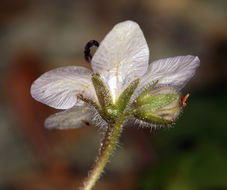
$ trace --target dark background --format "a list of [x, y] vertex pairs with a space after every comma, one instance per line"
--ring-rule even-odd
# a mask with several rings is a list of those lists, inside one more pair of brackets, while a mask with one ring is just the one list
[[148, 42], [151, 54], [150, 61], [161, 58], [189, 54], [200, 56], [201, 64], [196, 75], [184, 89], [183, 94], [191, 93], [188, 104], [180, 118], [173, 127], [154, 130], [138, 128], [134, 126], [128, 126], [122, 135], [119, 146], [105, 172], [95, 189], [150, 190], [227, 190], [227, 89], [227, 67], [226, 63], [227, 45], [227, 0], [169, 0], [149, 1], [141, 0], [87, 1], [59, 0], [55, 1], [45, 0], [36, 1], [26, 0], [0, 0], [0, 190], [66, 190], [77, 189], [91, 167], [96, 157], [101, 137], [100, 130], [94, 127], [84, 127], [76, 130], [50, 131], [44, 129], [43, 122], [48, 115], [57, 111], [33, 100], [30, 95], [30, 87], [32, 83], [40, 74], [57, 67], [69, 65], [83, 65], [90, 67], [83, 58], [83, 48], [88, 41], [94, 39], [100, 42], [108, 31], [118, 22], [130, 19], [136, 21], [141, 27]]

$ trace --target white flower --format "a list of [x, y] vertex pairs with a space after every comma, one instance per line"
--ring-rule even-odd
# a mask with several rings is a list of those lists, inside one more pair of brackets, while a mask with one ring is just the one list
[[92, 73], [99, 74], [101, 79], [109, 90], [114, 104], [117, 102], [118, 98], [121, 94], [129, 85], [133, 81], [139, 77], [140, 81], [132, 97], [132, 99], [139, 95], [143, 89], [157, 81], [158, 81], [157, 87], [160, 86], [168, 86], [175, 89], [177, 91], [181, 90], [184, 86], [193, 76], [200, 62], [198, 57], [189, 55], [185, 56], [180, 56], [157, 60], [148, 65], [149, 59], [149, 51], [147, 43], [141, 30], [138, 24], [132, 21], [126, 21], [118, 24], [108, 33], [98, 48], [91, 61], [92, 71], [84, 67], [74, 66], [64, 67], [52, 70], [39, 77], [31, 86], [31, 94], [33, 98], [53, 108], [66, 110], [50, 116], [46, 121], [45, 124], [47, 128], [75, 128], [85, 125], [85, 121], [91, 120], [94, 116], [89, 107], [88, 104], [78, 99], [77, 95], [81, 94], [85, 97], [99, 104], [95, 89], [92, 80]]

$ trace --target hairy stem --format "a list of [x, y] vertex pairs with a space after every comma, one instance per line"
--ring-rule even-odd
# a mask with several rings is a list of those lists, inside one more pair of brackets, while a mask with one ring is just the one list
[[100, 154], [97, 160], [93, 169], [89, 173], [89, 175], [87, 179], [85, 180], [84, 185], [82, 188], [82, 190], [91, 190], [94, 186], [102, 173], [112, 154], [116, 146], [117, 142], [122, 130], [123, 123], [129, 114], [130, 113], [125, 113], [119, 117], [114, 125], [109, 124], [104, 138], [101, 147]]
[[108, 145], [110, 141], [110, 139], [113, 129], [113, 124], [111, 123], [109, 123], [106, 130], [105, 135], [101, 143], [101, 146], [99, 155], [102, 155]]

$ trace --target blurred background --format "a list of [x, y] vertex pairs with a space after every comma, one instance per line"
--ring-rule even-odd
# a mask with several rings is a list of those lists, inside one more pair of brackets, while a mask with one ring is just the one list
[[84, 47], [87, 42], [94, 39], [100, 42], [108, 31], [118, 22], [130, 19], [138, 22], [142, 29], [149, 45], [151, 54], [150, 61], [161, 58], [190, 54], [199, 56], [201, 65], [195, 76], [185, 88], [183, 94], [190, 92], [191, 95], [183, 114], [173, 127], [155, 130], [138, 128], [134, 126], [128, 126], [122, 135], [119, 148], [115, 153], [103, 176], [97, 185], [95, 189], [144, 190], [227, 190], [227, 126], [226, 122], [227, 110], [227, 11], [227, 0], [117, 0], [113, 1], [71, 0], [41, 0], [37, 1], [25, 0], [16, 1], [10, 0], [0, 0], [0, 190], [69, 190], [78, 189], [95, 159], [102, 136], [99, 129], [92, 127], [84, 127], [76, 130], [54, 131], [48, 131], [42, 125], [47, 116], [58, 111], [34, 101], [30, 95], [30, 86], [35, 79], [48, 70], [67, 65], [82, 65], [90, 67], [83, 58]]

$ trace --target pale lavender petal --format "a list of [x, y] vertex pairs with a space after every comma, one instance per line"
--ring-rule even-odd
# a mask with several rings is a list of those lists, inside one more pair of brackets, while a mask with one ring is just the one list
[[63, 129], [78, 128], [84, 126], [90, 125], [91, 116], [91, 112], [89, 107], [84, 104], [85, 105], [79, 106], [75, 106], [68, 110], [56, 113], [48, 117], [45, 121], [45, 127], [49, 129]]
[[91, 81], [91, 71], [87, 68], [76, 66], [69, 66], [55, 69], [43, 74], [32, 84], [31, 89], [31, 94], [33, 98], [51, 107], [58, 109], [68, 109], [79, 103], [77, 99], [76, 95], [80, 93], [86, 97], [91, 98], [96, 101], [97, 99], [94, 88]]
[[94, 72], [100, 74], [104, 82], [110, 87], [111, 93], [114, 99], [118, 96], [127, 85], [134, 79], [143, 75], [146, 71], [148, 66], [149, 56], [149, 50], [145, 39], [143, 33], [140, 28], [138, 24], [132, 21], [126, 21], [118, 24], [109, 32], [101, 43], [99, 47], [93, 57], [92, 62], [92, 68]]
[[188, 56], [180, 56], [158, 60], [151, 63], [146, 73], [141, 79], [138, 90], [158, 80], [158, 84], [161, 85], [170, 85], [174, 87], [178, 90], [181, 90], [186, 84], [194, 75], [198, 66], [200, 65], [200, 61], [198, 57], [190, 55], [186, 55]]

